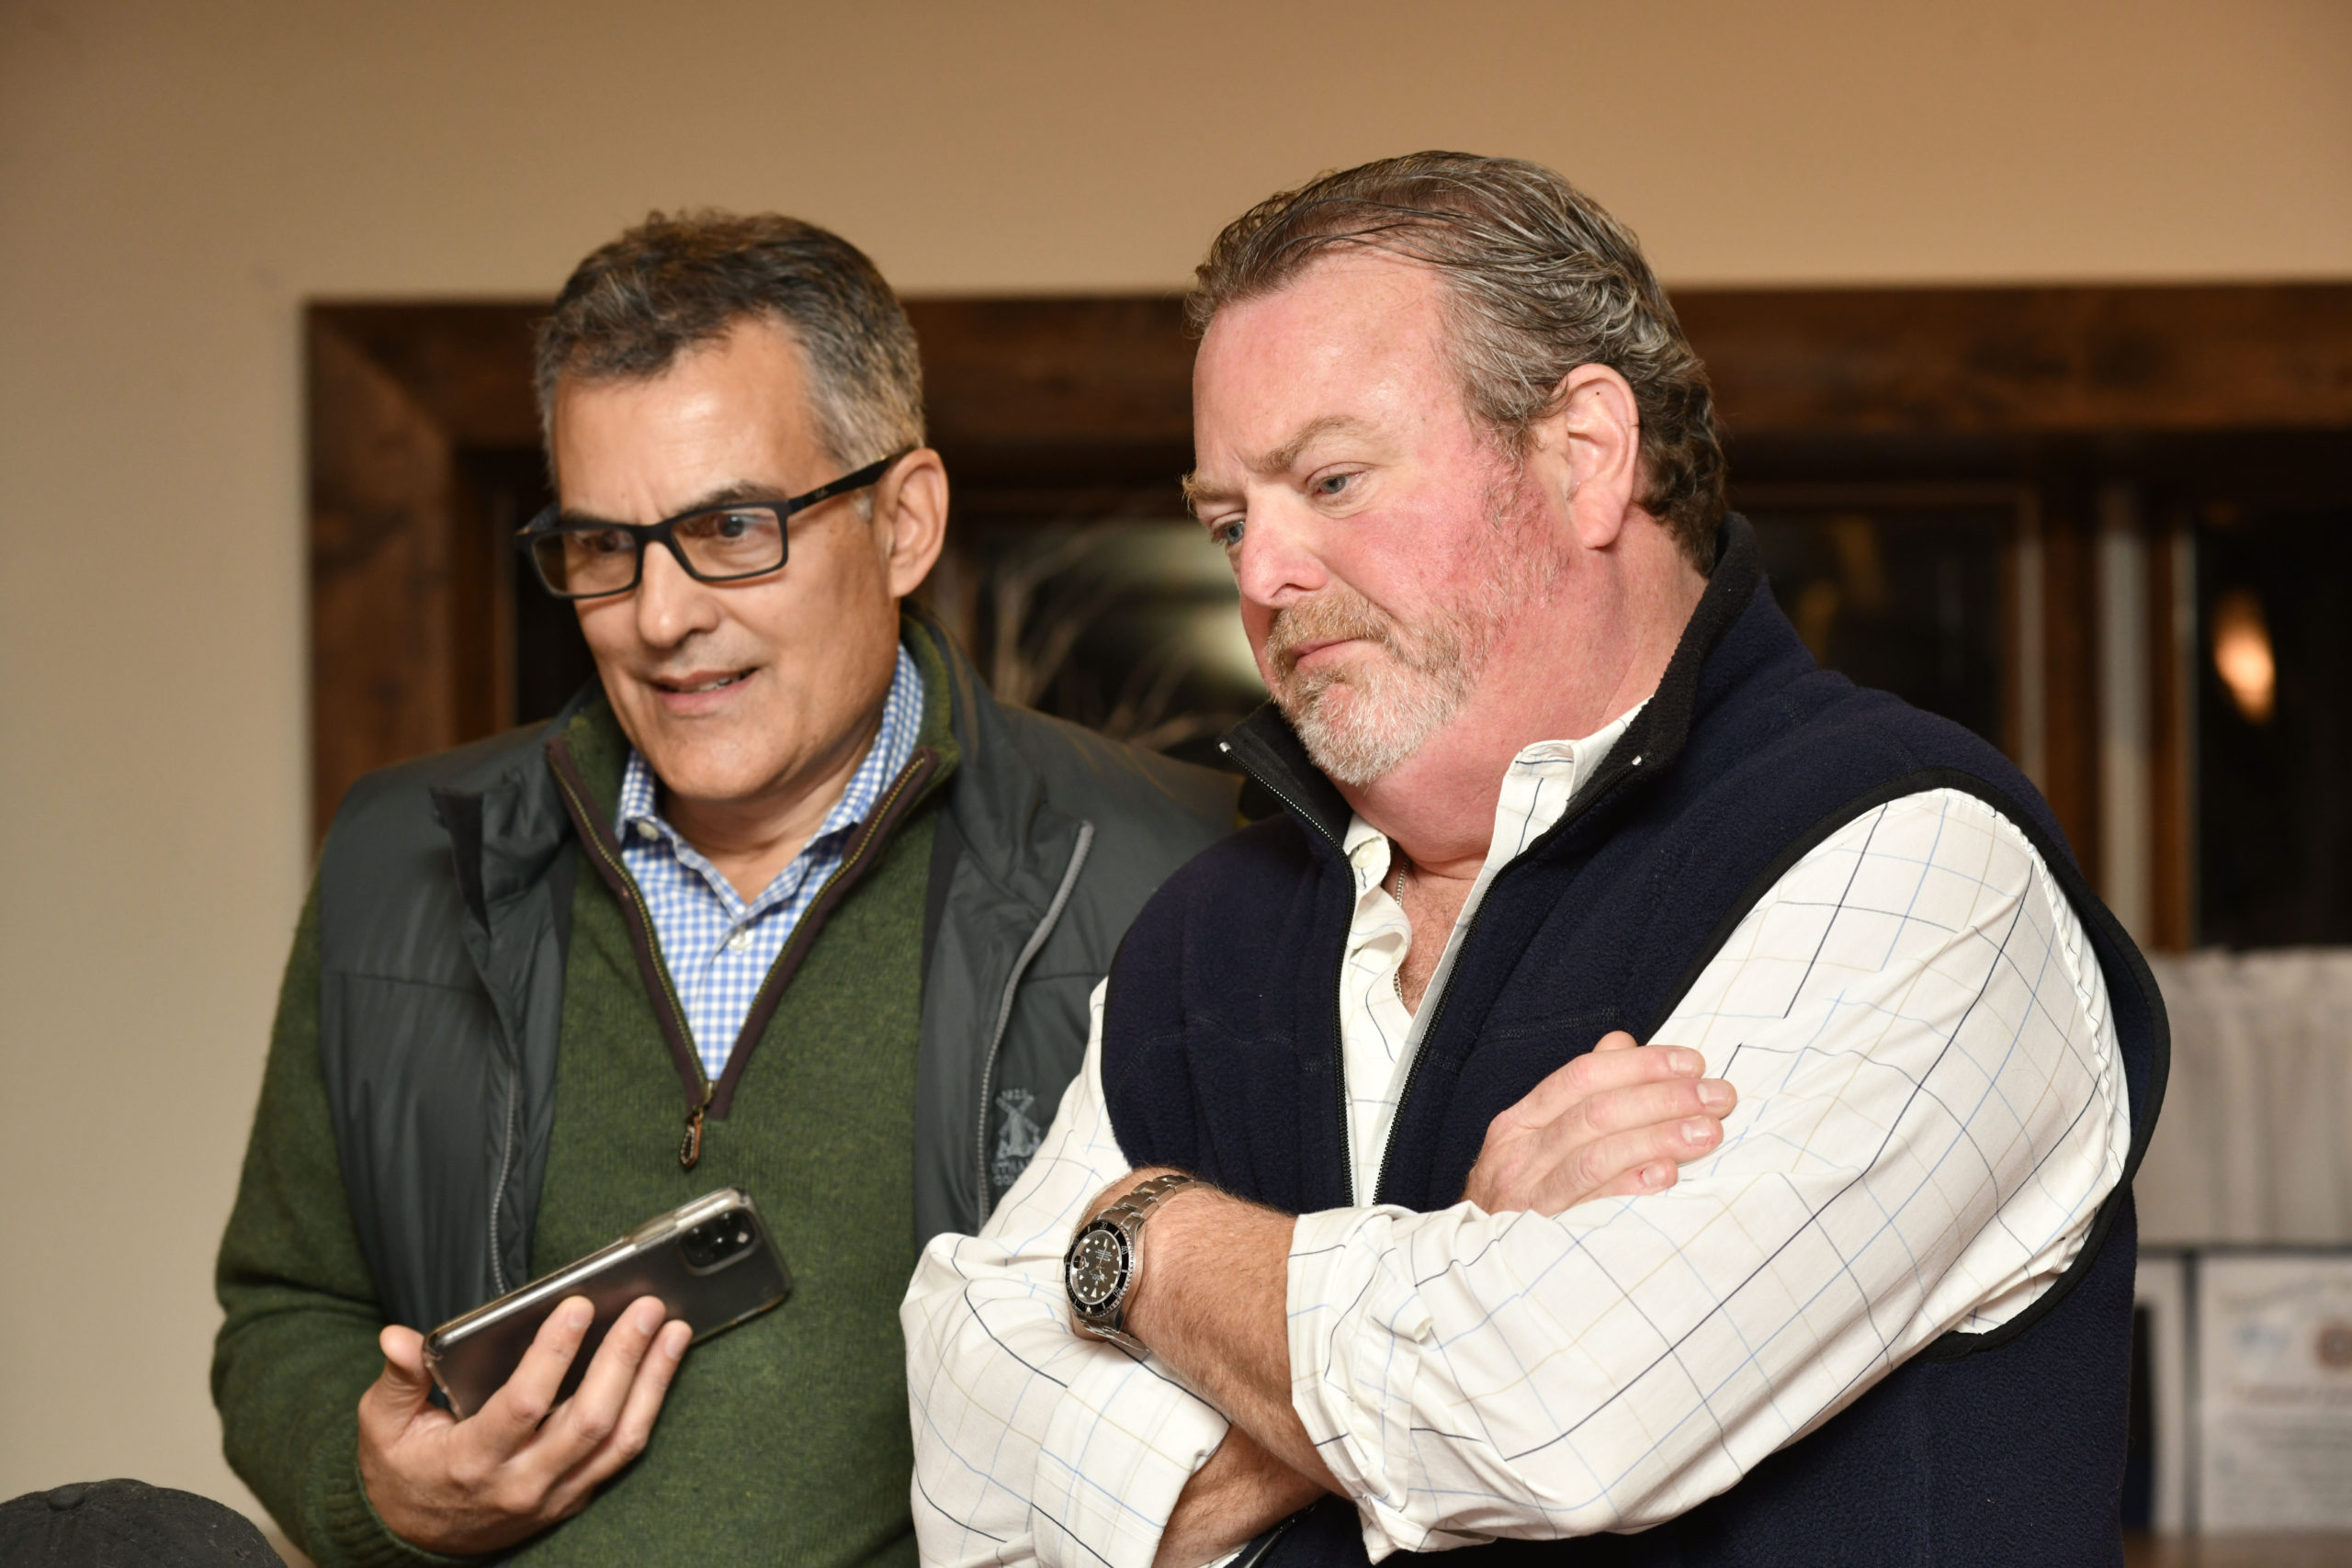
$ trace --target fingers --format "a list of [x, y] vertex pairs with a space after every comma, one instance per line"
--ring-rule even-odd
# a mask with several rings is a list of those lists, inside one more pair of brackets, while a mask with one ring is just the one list
[[596, 1487], [642, 1452], [692, 1336], [691, 1325], [678, 1319], [660, 1325], [650, 1347], [639, 1362], [611, 1434], [568, 1474], [550, 1496], [550, 1506], [565, 1517], [585, 1504]]
[[1556, 1147], [1519, 1151], [1519, 1158], [1490, 1175], [1475, 1168], [1464, 1199], [1488, 1213], [1524, 1211], [1554, 1215], [1596, 1199], [1660, 1193], [1679, 1180], [1679, 1163], [1702, 1154], [1721, 1138], [1720, 1124], [1702, 1117], [1667, 1124], [1643, 1127], [1600, 1138], [1560, 1138]]
[[1680, 1164], [1700, 1156], [1721, 1144], [1722, 1123], [1710, 1116], [1696, 1116], [1632, 1129], [1587, 1143], [1557, 1168], [1529, 1207], [1554, 1213], [1593, 1199], [1661, 1192], [1679, 1183]]
[[530, 1347], [508, 1381], [465, 1426], [472, 1440], [487, 1444], [498, 1460], [511, 1455], [530, 1441], [553, 1407], [558, 1391], [594, 1319], [594, 1307], [583, 1296], [565, 1299], [541, 1325]]
[[668, 1315], [663, 1302], [649, 1295], [633, 1303], [620, 1315], [595, 1353], [580, 1385], [550, 1425], [549, 1437], [557, 1440], [548, 1457], [566, 1471], [604, 1444], [616, 1430], [633, 1385]]
[[1532, 1126], [1551, 1122], [1590, 1096], [1636, 1085], [1697, 1078], [1705, 1067], [1699, 1052], [1675, 1045], [1633, 1046], [1630, 1035], [1616, 1031], [1589, 1052], [1570, 1060], [1549, 1075], [1502, 1116], [1519, 1125]]
[[1696, 1117], [1717, 1122], [1736, 1105], [1736, 1090], [1725, 1080], [1678, 1078], [1638, 1084], [1592, 1094], [1544, 1130], [1568, 1132], [1578, 1126], [1602, 1135]]
[[1723, 1118], [1736, 1102], [1736, 1091], [1724, 1080], [1684, 1080], [1633, 1088], [1593, 1098], [1535, 1135], [1543, 1149], [1530, 1164], [1547, 1172], [1535, 1185], [1529, 1206], [1552, 1213], [1594, 1198], [1662, 1191], [1679, 1181], [1679, 1166], [1717, 1147], [1723, 1138]]
[[1552, 1074], [1517, 1105], [1496, 1117], [1465, 1186], [1464, 1198], [1490, 1213], [1526, 1209], [1552, 1214], [1595, 1198], [1663, 1191], [1679, 1181], [1679, 1164], [1699, 1157], [1721, 1144], [1724, 1118], [1737, 1105], [1737, 1092], [1726, 1080], [1697, 1077], [1704, 1064], [1696, 1052], [1671, 1046], [1633, 1047], [1622, 1032]]
[[[540, 1328], [514, 1373], [477, 1415], [455, 1427], [445, 1462], [449, 1481], [472, 1507], [500, 1522], [496, 1545], [504, 1542], [503, 1525], [523, 1523], [533, 1532], [584, 1507], [595, 1486], [642, 1450], [691, 1330], [683, 1322], [668, 1325], [675, 1343], [669, 1354], [647, 1352], [664, 1333], [665, 1308], [657, 1297], [639, 1298], [607, 1330], [575, 1393], [558, 1406], [553, 1402], [596, 1315], [589, 1301], [575, 1296], [561, 1303]], [[601, 1462], [591, 1471], [582, 1464], [594, 1457]]]
[[424, 1356], [424, 1337], [413, 1329], [392, 1324], [379, 1333], [379, 1343], [386, 1363], [378, 1383], [388, 1392], [404, 1398], [413, 1394], [415, 1402], [422, 1404], [428, 1399], [432, 1384]]

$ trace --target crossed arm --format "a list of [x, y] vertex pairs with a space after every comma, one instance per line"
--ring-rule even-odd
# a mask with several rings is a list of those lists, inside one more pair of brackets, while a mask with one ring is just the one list
[[2078, 924], [2016, 829], [1970, 798], [1935, 791], [1880, 808], [1831, 838], [1760, 903], [1657, 1037], [1701, 1050], [1741, 1095], [1721, 1147], [1685, 1166], [1675, 1184], [1560, 1209], [1340, 1210], [1288, 1220], [1210, 1192], [1179, 1195], [1151, 1220], [1135, 1326], [1153, 1353], [1142, 1361], [1069, 1333], [1057, 1266], [1072, 1225], [1125, 1176], [1093, 1082], [1074, 1086], [1039, 1160], [983, 1238], [941, 1238], [927, 1253], [905, 1306], [918, 1458], [916, 1513], [926, 1561], [1143, 1564], [1211, 1558], [1251, 1517], [1278, 1517], [1317, 1484], [1352, 1499], [1373, 1558], [1506, 1536], [1544, 1539], [1658, 1523], [1729, 1487], [1765, 1456], [1813, 1429], [1942, 1331], [1988, 1328], [2023, 1309], [2073, 1257], [2120, 1170], [2130, 1122], [2103, 987]]
[[[1159, 1568], [1191, 1568], [1237, 1547], [1323, 1494], [1342, 1491], [1293, 1406], [1286, 1314], [1289, 1261], [1296, 1224], [1290, 1216], [1197, 1186], [1165, 1200], [1150, 1223], [1148, 1263], [1128, 1304], [1128, 1327], [1232, 1423], [1227, 1438], [1180, 1494], [1154, 1559]], [[1488, 1212], [1558, 1212], [1580, 1201], [1671, 1187], [1679, 1162], [1715, 1145], [1736, 1095], [1723, 1080], [1702, 1078], [1699, 1054], [1675, 1047], [1636, 1048], [1633, 1036], [1619, 1031], [1557, 1071], [1494, 1122], [1466, 1185], [1464, 1201]], [[1158, 1169], [1143, 1169], [1120, 1178], [1088, 1208], [1095, 1213]]]
[[[1046, 1144], [984, 1238], [941, 1238], [928, 1252], [900, 1314], [908, 1334], [919, 1456], [915, 1504], [926, 1562], [1081, 1561], [1098, 1554], [1088, 1540], [1107, 1531], [1126, 1548], [1118, 1560], [1188, 1568], [1227, 1552], [1325, 1493], [1340, 1489], [1289, 1404], [1290, 1356], [1283, 1317], [1294, 1218], [1206, 1188], [1188, 1188], [1161, 1204], [1150, 1223], [1142, 1289], [1130, 1299], [1129, 1324], [1158, 1353], [1140, 1363], [1104, 1343], [1069, 1336], [1060, 1281], [1060, 1257], [1071, 1227], [1157, 1171], [1126, 1169], [1102, 1107], [1098, 988], [1095, 1041]], [[1699, 1053], [1663, 1045], [1641, 1050], [1622, 1032], [1555, 1073], [1491, 1126], [1465, 1196], [1495, 1209], [1561, 1209], [1595, 1197], [1662, 1190], [1677, 1180], [1677, 1162], [1715, 1145], [1734, 1095], [1721, 1080], [1703, 1080]], [[977, 1431], [1011, 1464], [1012, 1475], [982, 1477], [954, 1450]], [[1040, 1495], [1026, 1501], [1012, 1482], [1033, 1461]], [[1136, 1438], [1162, 1464], [1134, 1465]], [[1011, 1231], [1023, 1237], [1001, 1249], [989, 1243]]]

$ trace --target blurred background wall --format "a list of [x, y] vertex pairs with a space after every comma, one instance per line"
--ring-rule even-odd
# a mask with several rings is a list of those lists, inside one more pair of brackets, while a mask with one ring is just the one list
[[1175, 289], [1216, 226], [1255, 198], [1321, 168], [1430, 145], [1528, 155], [1563, 168], [1639, 231], [1670, 285], [2341, 279], [2352, 273], [2352, 9], [2328, 0], [2211, 4], [1515, 3], [940, 6], [881, 3], [346, 3], [0, 0], [0, 1497], [73, 1478], [128, 1473], [251, 1505], [221, 1461], [207, 1393], [210, 1257], [231, 1198], [285, 947], [309, 869], [300, 311], [311, 298], [546, 296], [582, 253], [655, 205], [780, 208], [840, 229], [910, 293]]

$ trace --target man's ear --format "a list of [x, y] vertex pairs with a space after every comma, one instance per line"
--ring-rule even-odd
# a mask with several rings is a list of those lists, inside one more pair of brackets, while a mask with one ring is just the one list
[[1539, 446], [1551, 450], [1577, 541], [1586, 548], [1604, 548], [1614, 542], [1627, 517], [1639, 509], [1641, 494], [1640, 416], [1633, 390], [1621, 374], [1606, 366], [1588, 363], [1570, 371], [1560, 383], [1552, 412], [1540, 423]]
[[874, 517], [876, 541], [881, 549], [890, 594], [894, 599], [905, 597], [922, 583], [943, 550], [950, 490], [943, 461], [935, 450], [922, 446], [897, 461], [876, 487]]

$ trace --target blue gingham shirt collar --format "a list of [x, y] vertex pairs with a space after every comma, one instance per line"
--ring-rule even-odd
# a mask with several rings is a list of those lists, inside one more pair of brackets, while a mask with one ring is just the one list
[[624, 863], [644, 897], [662, 959], [677, 988], [696, 1055], [710, 1080], [723, 1075], [758, 993], [794, 931], [846, 854], [853, 830], [869, 816], [912, 754], [923, 710], [923, 682], [911, 658], [901, 645], [876, 739], [814, 835], [756, 897], [746, 902], [714, 864], [661, 816], [656, 775], [633, 749], [625, 767], [616, 816]]

